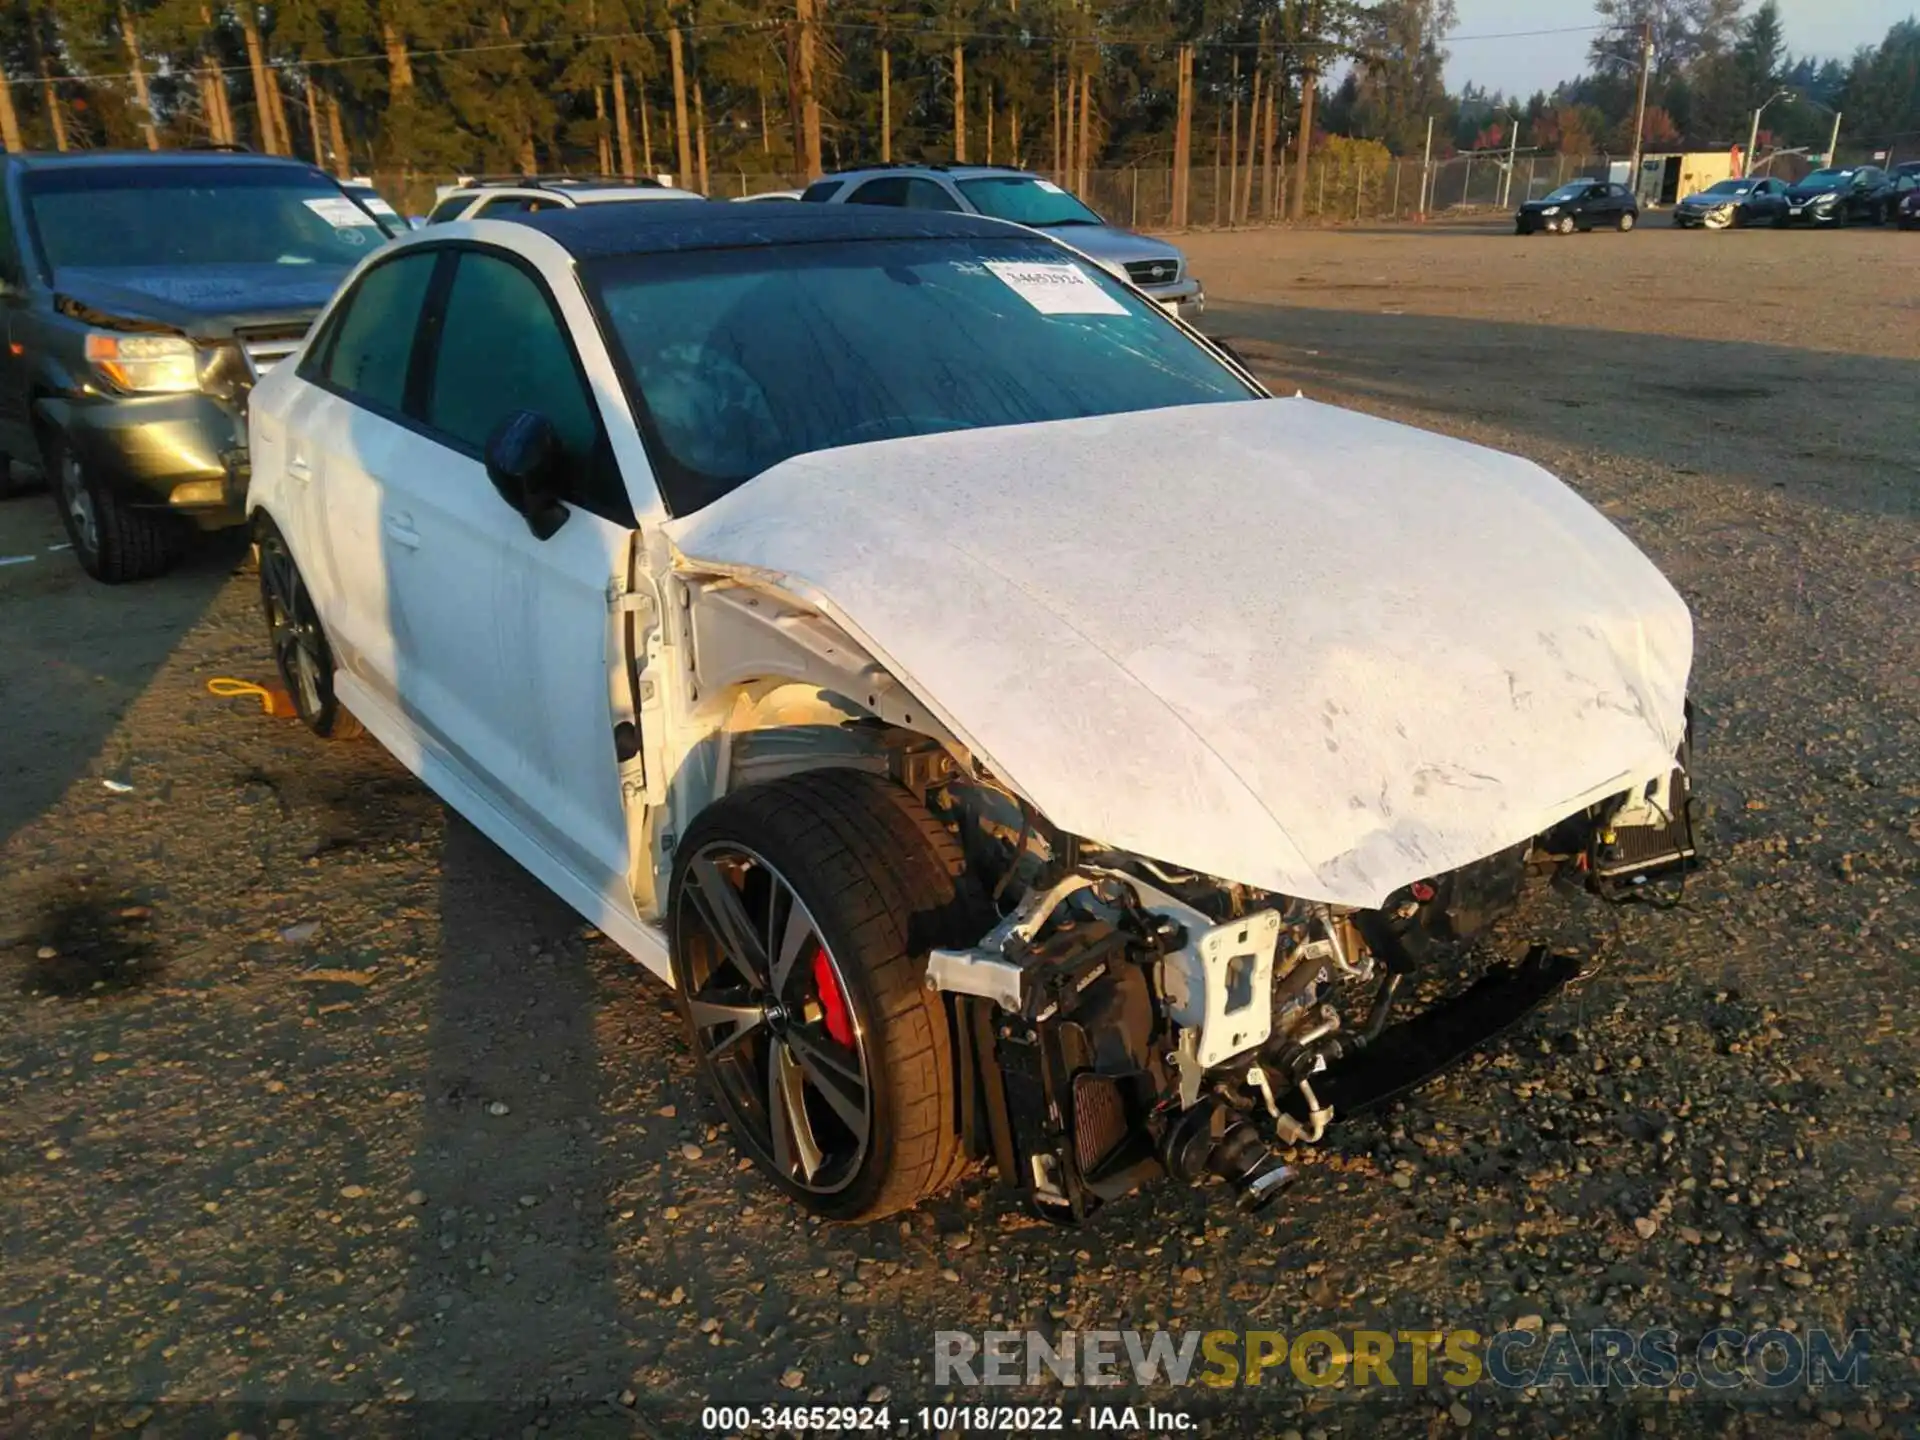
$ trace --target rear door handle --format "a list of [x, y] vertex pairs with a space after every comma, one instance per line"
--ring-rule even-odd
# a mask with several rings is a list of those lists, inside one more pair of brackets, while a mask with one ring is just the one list
[[420, 544], [420, 536], [412, 524], [410, 515], [399, 514], [386, 516], [384, 523], [385, 534], [395, 543], [409, 549], [417, 549]]
[[295, 454], [290, 456], [287, 463], [287, 473], [291, 478], [305, 482], [310, 481], [312, 474], [311, 467], [308, 461], [302, 456]]

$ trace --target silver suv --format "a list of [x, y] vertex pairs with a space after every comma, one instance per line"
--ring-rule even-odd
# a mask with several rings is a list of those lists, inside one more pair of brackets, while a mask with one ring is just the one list
[[1171, 244], [1111, 225], [1064, 188], [1038, 175], [1010, 167], [990, 166], [895, 165], [841, 172], [816, 181], [800, 198], [808, 202], [865, 204], [976, 214], [1019, 223], [1045, 232], [1082, 252], [1118, 277], [1128, 281], [1184, 320], [1196, 320], [1205, 310], [1203, 286], [1188, 273], [1185, 256]]

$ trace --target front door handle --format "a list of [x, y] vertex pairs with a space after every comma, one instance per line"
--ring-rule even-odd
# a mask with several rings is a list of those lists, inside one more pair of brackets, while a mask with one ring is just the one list
[[409, 549], [417, 549], [420, 544], [420, 535], [413, 526], [410, 515], [399, 514], [386, 516], [384, 523], [385, 534], [395, 543]]
[[310, 481], [312, 473], [310, 464], [302, 455], [294, 454], [289, 457], [287, 464], [287, 473], [291, 478], [304, 482]]

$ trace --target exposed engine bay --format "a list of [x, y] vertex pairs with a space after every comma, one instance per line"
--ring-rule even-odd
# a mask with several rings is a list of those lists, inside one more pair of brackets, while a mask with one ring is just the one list
[[[1051, 1218], [1080, 1219], [1154, 1175], [1223, 1178], [1256, 1207], [1286, 1185], [1285, 1153], [1443, 1069], [1549, 997], [1580, 965], [1537, 947], [1435, 1004], [1435, 943], [1473, 938], [1516, 900], [1531, 866], [1569, 866], [1603, 897], [1629, 898], [1693, 859], [1686, 700], [1694, 640], [1685, 600], [1619, 530], [1553, 477], [1525, 461], [1297, 399], [939, 434], [792, 458], [664, 530], [692, 626], [688, 714], [711, 739], [648, 763], [684, 798], [676, 832], [711, 798], [805, 765], [854, 765], [885, 772], [947, 828], [983, 909], [930, 952], [926, 984], [949, 1000], [964, 1141]], [[1351, 563], [1354, 525], [1367, 526], [1371, 563]]]
[[956, 780], [926, 785], [928, 803], [968, 841], [970, 870], [993, 879], [1002, 919], [974, 946], [932, 952], [926, 983], [951, 997], [963, 1056], [963, 1125], [972, 1143], [1043, 1217], [1074, 1222], [1160, 1174], [1191, 1184], [1219, 1177], [1248, 1211], [1264, 1207], [1295, 1177], [1282, 1152], [1320, 1141], [1334, 1121], [1371, 1109], [1422, 1083], [1525, 1016], [1579, 972], [1581, 959], [1536, 946], [1425, 1013], [1400, 1019], [1409, 986], [1434, 943], [1474, 937], [1518, 899], [1530, 863], [1564, 861], [1608, 896], [1691, 864], [1694, 856], [1684, 750], [1673, 774], [1576, 816], [1536, 840], [1402, 890], [1377, 909], [1356, 910], [1220, 883], [1055, 832], [1020, 802], [988, 787]]

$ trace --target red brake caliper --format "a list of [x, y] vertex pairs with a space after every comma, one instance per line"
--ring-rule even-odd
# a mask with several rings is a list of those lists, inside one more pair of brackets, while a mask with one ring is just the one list
[[828, 1034], [838, 1044], [852, 1049], [855, 1042], [850, 1009], [847, 998], [824, 947], [817, 947], [812, 957], [811, 968], [815, 992], [823, 1013], [824, 1024]]

